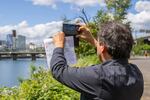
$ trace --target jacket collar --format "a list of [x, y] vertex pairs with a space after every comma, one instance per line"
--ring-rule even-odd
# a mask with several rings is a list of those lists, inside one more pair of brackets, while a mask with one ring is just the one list
[[124, 64], [128, 64], [128, 59], [127, 59], [121, 58], [123, 59], [111, 59], [106, 61], [101, 64], [104, 65], [111, 63], [117, 63]]

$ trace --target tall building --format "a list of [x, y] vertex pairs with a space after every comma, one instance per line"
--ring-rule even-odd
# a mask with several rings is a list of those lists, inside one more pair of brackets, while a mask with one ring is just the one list
[[7, 47], [8, 49], [12, 49], [13, 47], [13, 35], [12, 34], [8, 34], [7, 37], [6, 42], [7, 40]]
[[6, 41], [4, 40], [0, 40], [0, 51], [5, 51], [6, 45]]
[[0, 40], [0, 45], [2, 46], [6, 46], [6, 41], [4, 40]]
[[16, 39], [16, 49], [19, 50], [25, 50], [26, 48], [26, 37], [21, 35], [18, 35]]
[[13, 45], [12, 49], [15, 50], [16, 50], [16, 40], [17, 38], [16, 37], [17, 33], [16, 35], [16, 30], [12, 30], [13, 41]]
[[16, 30], [12, 30], [12, 34], [8, 34], [7, 37], [7, 48], [13, 50], [25, 50], [26, 48], [26, 37], [21, 35], [17, 35]]

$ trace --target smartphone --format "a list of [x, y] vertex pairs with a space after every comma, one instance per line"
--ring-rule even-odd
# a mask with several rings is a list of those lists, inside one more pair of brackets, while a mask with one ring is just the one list
[[74, 38], [74, 43], [75, 47], [78, 47], [79, 45], [79, 38], [76, 38], [77, 33], [78, 35], [78, 30], [80, 26], [75, 24], [73, 24], [63, 23], [63, 31], [65, 34], [65, 36], [73, 36]]
[[78, 30], [80, 26], [75, 24], [73, 24], [63, 23], [63, 31], [65, 34], [65, 36], [76, 36], [78, 34]]

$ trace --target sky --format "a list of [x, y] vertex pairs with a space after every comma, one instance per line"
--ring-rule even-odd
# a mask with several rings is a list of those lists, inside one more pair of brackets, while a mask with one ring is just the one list
[[[62, 23], [62, 20], [65, 16], [69, 19], [74, 19], [81, 15], [81, 9], [84, 8], [90, 18], [93, 18], [96, 14], [98, 9], [105, 8], [105, 5], [106, 7], [104, 0], [0, 0], [0, 37], [1, 41], [6, 39], [6, 35], [11, 33], [12, 29], [16, 29], [17, 33], [18, 34], [23, 35], [27, 37], [27, 42], [33, 42], [37, 43], [38, 42], [42, 42], [44, 38], [47, 38], [60, 31]], [[130, 8], [126, 17], [130, 21], [132, 26], [135, 30], [139, 30], [141, 28], [149, 28], [150, 22], [150, 0], [132, 0], [132, 7]]]

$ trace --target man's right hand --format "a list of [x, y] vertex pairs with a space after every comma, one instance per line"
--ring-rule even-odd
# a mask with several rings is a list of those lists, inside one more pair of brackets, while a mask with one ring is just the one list
[[96, 47], [97, 41], [92, 35], [89, 28], [87, 26], [84, 25], [80, 26], [79, 30], [78, 30], [80, 34], [76, 36], [88, 42], [92, 45]]

